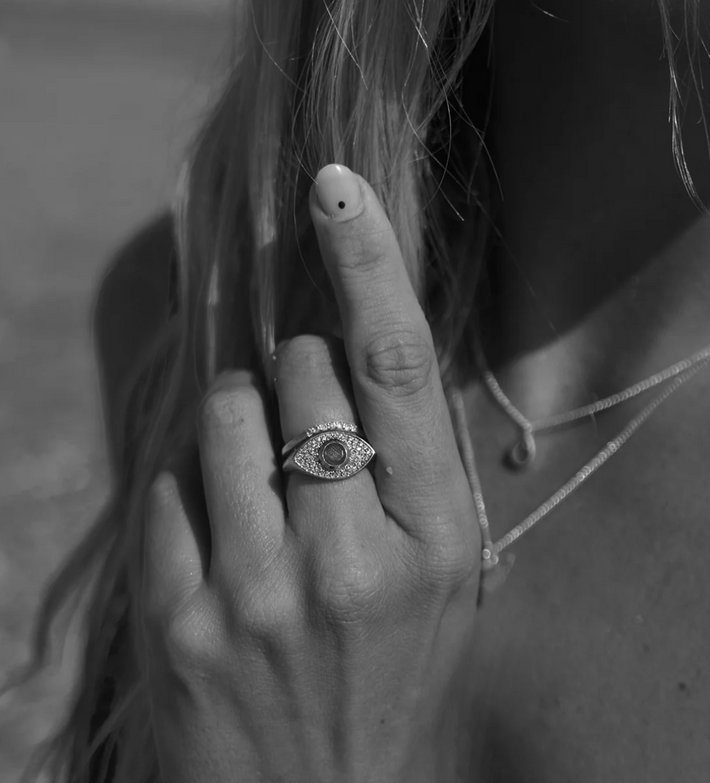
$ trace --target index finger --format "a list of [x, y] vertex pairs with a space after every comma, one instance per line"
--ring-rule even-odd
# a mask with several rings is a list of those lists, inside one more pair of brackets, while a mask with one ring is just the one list
[[405, 528], [428, 526], [447, 509], [447, 501], [460, 505], [468, 489], [441, 380], [431, 331], [412, 286], [394, 231], [371, 186], [344, 166], [330, 165], [320, 171], [310, 194], [310, 207], [322, 255], [338, 300], [346, 349], [357, 406], [367, 438], [378, 454], [374, 471], [382, 506]]

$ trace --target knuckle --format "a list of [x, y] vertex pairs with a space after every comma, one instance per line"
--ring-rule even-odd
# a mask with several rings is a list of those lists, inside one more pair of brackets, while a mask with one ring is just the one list
[[333, 367], [341, 362], [342, 347], [337, 344], [335, 338], [327, 338], [315, 335], [298, 335], [290, 340], [279, 353], [277, 359], [276, 373], [278, 378], [293, 377], [321, 377], [333, 374]]
[[479, 570], [478, 559], [475, 547], [463, 536], [450, 536], [448, 540], [442, 540], [435, 543], [429, 543], [425, 546], [418, 570], [423, 585], [428, 592], [439, 594], [450, 595], [465, 587], [478, 577]]
[[202, 431], [207, 432], [217, 429], [240, 429], [253, 414], [254, 409], [260, 404], [259, 394], [254, 386], [244, 385], [237, 387], [226, 382], [222, 382], [207, 394], [200, 406], [198, 417], [199, 424]]
[[364, 243], [363, 237], [357, 234], [353, 237], [343, 237], [343, 244], [346, 252], [343, 252], [339, 260], [339, 266], [343, 273], [360, 278], [366, 278], [371, 279], [373, 275], [379, 275], [383, 269], [390, 263], [389, 250], [383, 246], [377, 234], [371, 234]]
[[256, 589], [243, 591], [234, 605], [233, 614], [233, 622], [237, 636], [248, 639], [266, 641], [272, 641], [291, 636], [300, 614], [295, 592], [275, 586], [272, 590]]
[[332, 557], [320, 564], [313, 586], [312, 600], [319, 609], [321, 616], [333, 621], [346, 624], [373, 619], [383, 607], [383, 598], [385, 585], [383, 570], [366, 557], [349, 554], [344, 554], [338, 557]]
[[176, 619], [167, 625], [165, 632], [165, 642], [169, 659], [175, 662], [176, 666], [187, 667], [185, 666], [195, 667], [205, 664], [212, 660], [215, 654], [213, 635], [209, 633], [199, 624], [183, 619], [179, 623]]
[[215, 637], [213, 625], [205, 615], [195, 607], [182, 606], [179, 610], [167, 609], [163, 606], [148, 603], [143, 612], [143, 625], [145, 637], [149, 647], [161, 657], [174, 671], [196, 668], [208, 663], [215, 654]]
[[302, 614], [300, 604], [300, 593], [297, 586], [293, 564], [276, 556], [267, 563], [263, 561], [242, 572], [221, 580], [217, 587], [226, 623], [232, 636], [240, 640], [274, 641], [292, 636], [296, 633], [298, 619]]
[[395, 396], [405, 397], [417, 395], [431, 382], [436, 364], [436, 359], [433, 345], [425, 336], [414, 331], [394, 331], [371, 341], [365, 348], [364, 372], [367, 381]]

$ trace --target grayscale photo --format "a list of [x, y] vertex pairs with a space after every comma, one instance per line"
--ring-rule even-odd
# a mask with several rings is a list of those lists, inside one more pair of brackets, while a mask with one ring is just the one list
[[3, 0], [0, 20], [0, 782], [19, 783], [708, 783], [710, 760], [710, 0]]

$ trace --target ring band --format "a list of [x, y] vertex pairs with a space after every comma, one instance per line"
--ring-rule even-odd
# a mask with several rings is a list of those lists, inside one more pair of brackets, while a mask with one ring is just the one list
[[285, 457], [282, 468], [285, 472], [296, 471], [318, 478], [329, 480], [341, 480], [351, 477], [365, 468], [377, 454], [372, 446], [358, 433], [363, 432], [355, 425], [342, 422], [329, 422], [311, 428], [290, 441], [282, 448], [282, 453]]

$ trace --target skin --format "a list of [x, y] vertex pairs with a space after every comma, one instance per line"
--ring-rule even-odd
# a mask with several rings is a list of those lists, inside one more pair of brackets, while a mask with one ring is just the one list
[[202, 403], [198, 416], [199, 454], [206, 507], [200, 514], [198, 493], [191, 491], [181, 464], [160, 476], [151, 492], [146, 521], [145, 588], [142, 601], [154, 730], [163, 779], [172, 783], [207, 781], [429, 781], [440, 777], [438, 765], [448, 737], [439, 738], [436, 728], [451, 708], [451, 688], [470, 646], [479, 580], [480, 536], [472, 520], [473, 502], [455, 440], [428, 325], [411, 285], [391, 226], [369, 185], [360, 179], [362, 211], [347, 220], [328, 218], [311, 190], [311, 213], [342, 316], [344, 343], [300, 335], [280, 347], [274, 364], [283, 443], [321, 420], [360, 420], [378, 456], [372, 472], [365, 470], [343, 482], [324, 482], [296, 472], [281, 480], [269, 430], [266, 404], [251, 372], [237, 371], [221, 376]]
[[[623, 389], [710, 343], [709, 222], [690, 201], [673, 165], [670, 141], [667, 64], [661, 59], [660, 21], [651, 3], [541, 3], [567, 21], [551, 19], [528, 3], [503, 0], [496, 16], [496, 90], [491, 133], [504, 201], [496, 219], [507, 246], [495, 255], [491, 299], [482, 307], [489, 361], [510, 398], [531, 418], [566, 410]], [[471, 662], [470, 729], [477, 780], [501, 783], [704, 780], [710, 767], [710, 679], [708, 675], [710, 584], [707, 575], [710, 441], [703, 433], [710, 411], [710, 375], [706, 369], [669, 399], [607, 465], [512, 547], [518, 559], [505, 585], [490, 596], [479, 613]], [[654, 393], [626, 403], [586, 423], [538, 438], [538, 457], [529, 471], [517, 474], [503, 467], [501, 457], [516, 435], [514, 428], [476, 383], [469, 384], [468, 412], [494, 537], [500, 537], [541, 504], [626, 425]], [[687, 157], [701, 196], [708, 193], [708, 150], [691, 104], [684, 130]]]
[[[495, 783], [704, 780], [710, 767], [709, 582], [706, 575], [709, 440], [700, 434], [710, 412], [709, 373], [700, 374], [665, 403], [610, 463], [514, 546], [517, 561], [505, 583], [476, 607], [477, 547], [472, 508], [438, 383], [426, 360], [427, 330], [407, 282], [393, 236], [370, 189], [363, 183], [366, 209], [348, 224], [329, 221], [310, 200], [321, 251], [338, 299], [345, 342], [300, 336], [282, 349], [275, 366], [283, 440], [328, 414], [349, 419], [357, 412], [378, 455], [375, 472], [327, 486], [294, 474], [280, 485], [260, 392], [247, 372], [222, 377], [201, 406], [199, 459], [180, 460], [156, 484], [147, 525], [145, 625], [157, 741], [165, 780], [454, 780], [437, 765], [455, 757], [473, 780]], [[577, 3], [547, 0], [543, 8], [567, 21], [559, 22], [524, 1], [503, 0], [496, 16], [496, 90], [492, 119], [493, 157], [504, 198], [494, 220], [506, 242], [493, 259], [489, 296], [478, 308], [486, 330], [486, 353], [506, 392], [530, 418], [566, 409], [628, 386], [710, 342], [706, 219], [693, 207], [673, 167], [667, 118], [668, 83], [656, 11], [641, 1]], [[511, 473], [500, 461], [516, 432], [474, 380], [466, 387], [466, 405], [495, 539], [502, 535], [551, 494], [627, 423], [648, 397], [628, 402], [587, 423], [538, 439], [538, 457], [529, 472]], [[685, 126], [686, 153], [701, 196], [708, 192], [707, 152], [699, 125]], [[372, 351], [385, 334], [390, 351]], [[464, 737], [459, 756], [448, 741]], [[400, 349], [390, 336], [408, 335]]]

